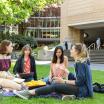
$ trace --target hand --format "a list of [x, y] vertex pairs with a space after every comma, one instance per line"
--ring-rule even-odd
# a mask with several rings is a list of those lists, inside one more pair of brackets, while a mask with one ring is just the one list
[[54, 82], [55, 83], [64, 83], [64, 80], [61, 78], [57, 77], [53, 77], [52, 79]]
[[7, 79], [13, 80], [15, 78], [12, 76], [7, 76]]

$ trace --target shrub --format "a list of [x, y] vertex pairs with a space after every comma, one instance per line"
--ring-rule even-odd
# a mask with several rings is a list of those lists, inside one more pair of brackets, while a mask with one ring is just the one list
[[[16, 47], [14, 48], [19, 49], [22, 47], [27, 44], [29, 44], [32, 48], [37, 47], [37, 43], [35, 39], [35, 38], [27, 36], [19, 35], [9, 35], [8, 33], [4, 34], [2, 34], [4, 33], [0, 34], [0, 41], [4, 40], [5, 39], [11, 40], [12, 42], [16, 44]], [[18, 47], [17, 48], [17, 46], [18, 46]]]

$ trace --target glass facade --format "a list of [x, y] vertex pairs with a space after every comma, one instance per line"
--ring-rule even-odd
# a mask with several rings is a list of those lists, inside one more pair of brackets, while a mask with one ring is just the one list
[[60, 6], [56, 5], [57, 6], [50, 6], [45, 8], [41, 11], [35, 13], [32, 17], [28, 19], [27, 26], [25, 31], [25, 35], [31, 36], [33, 37], [38, 41], [54, 41], [52, 42], [57, 41], [61, 40], [60, 39]]

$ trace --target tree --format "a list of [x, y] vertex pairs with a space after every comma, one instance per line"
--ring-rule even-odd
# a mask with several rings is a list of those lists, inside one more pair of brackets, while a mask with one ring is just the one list
[[43, 8], [44, 8], [44, 6], [54, 3], [62, 1], [63, 0], [0, 0], [0, 24], [10, 25], [12, 24], [16, 24], [21, 22], [30, 17], [34, 12], [35, 11], [37, 11]]

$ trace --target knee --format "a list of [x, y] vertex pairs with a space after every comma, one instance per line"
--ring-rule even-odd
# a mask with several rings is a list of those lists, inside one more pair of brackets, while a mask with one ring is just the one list
[[56, 83], [53, 83], [52, 85], [52, 89], [55, 93], [59, 88], [60, 84]]
[[51, 85], [51, 89], [55, 92], [57, 84], [56, 83], [52, 83]]
[[22, 88], [23, 87], [19, 84], [15, 86], [14, 90], [16, 90], [20, 91]]

